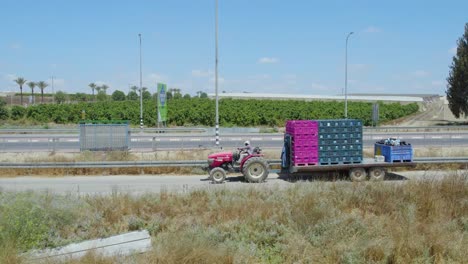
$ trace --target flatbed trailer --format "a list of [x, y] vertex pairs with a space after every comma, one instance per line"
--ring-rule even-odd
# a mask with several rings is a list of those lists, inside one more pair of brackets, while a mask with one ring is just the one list
[[293, 120], [287, 121], [283, 149], [281, 156], [283, 171], [291, 173], [305, 172], [314, 173], [314, 172], [347, 174], [352, 181], [377, 180], [383, 180], [385, 176], [387, 168], [396, 167], [413, 167], [417, 165], [413, 162], [413, 150], [411, 145], [400, 145], [400, 142], [392, 141], [375, 144], [374, 151], [375, 159], [363, 157], [363, 144], [362, 131], [363, 121], [355, 119], [331, 119], [329, 120]]
[[305, 173], [310, 172], [310, 173], [317, 172], [338, 172], [343, 173], [348, 175], [352, 181], [363, 181], [368, 179], [376, 181], [377, 180], [383, 180], [385, 176], [387, 168], [406, 167], [413, 167], [417, 166], [415, 162], [378, 162], [371, 158], [365, 158], [362, 163], [339, 164], [323, 165], [295, 166], [289, 166], [288, 171], [291, 174], [303, 172]]

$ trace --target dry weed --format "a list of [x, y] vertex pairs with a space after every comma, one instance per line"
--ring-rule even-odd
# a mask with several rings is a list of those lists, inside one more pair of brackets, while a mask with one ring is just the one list
[[[179, 194], [163, 190], [159, 193], [134, 196], [116, 191], [108, 196], [84, 196], [79, 201], [87, 205], [80, 207], [79, 222], [67, 224], [67, 229], [57, 233], [70, 240], [103, 237], [131, 230], [148, 229], [153, 238], [153, 252], [132, 257], [127, 263], [328, 263], [463, 263], [468, 257], [466, 246], [468, 242], [468, 176], [455, 174], [442, 180], [427, 180], [399, 182], [361, 183], [357, 184], [347, 183], [299, 182], [285, 189], [277, 187], [265, 188], [261, 185], [238, 189], [219, 188], [194, 190], [187, 193]], [[119, 259], [91, 255], [81, 260], [68, 263], [119, 263]], [[10, 257], [2, 255], [0, 261], [7, 261]], [[52, 195], [47, 200], [53, 201], [59, 198]], [[56, 210], [49, 205], [48, 212]], [[20, 263], [14, 259], [12, 263]]]

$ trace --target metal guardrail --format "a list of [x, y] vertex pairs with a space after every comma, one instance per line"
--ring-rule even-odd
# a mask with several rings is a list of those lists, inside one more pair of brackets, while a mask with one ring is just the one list
[[[69, 128], [67, 129], [0, 129], [0, 134], [63, 134], [76, 134], [80, 133], [79, 128]], [[142, 133], [203, 133], [208, 130], [204, 128], [144, 128]], [[137, 128], [133, 128], [129, 130], [133, 133], [140, 133], [141, 129]]]
[[365, 127], [363, 128], [364, 132], [372, 133], [385, 132], [427, 132], [448, 131], [461, 131], [468, 130], [468, 126], [462, 125], [464, 126], [437, 126], [415, 127], [404, 127], [394, 126], [384, 127], [386, 126], [380, 127]]
[[[8, 169], [41, 168], [114, 168], [137, 167], [141, 168], [146, 167], [203, 167], [207, 166], [207, 160], [183, 160], [181, 161], [115, 161], [93, 162], [49, 162], [27, 163], [0, 163], [0, 168]], [[414, 162], [425, 164], [426, 163], [468, 163], [468, 157], [420, 157], [414, 159]], [[281, 159], [268, 159], [267, 162], [271, 165], [281, 165]]]

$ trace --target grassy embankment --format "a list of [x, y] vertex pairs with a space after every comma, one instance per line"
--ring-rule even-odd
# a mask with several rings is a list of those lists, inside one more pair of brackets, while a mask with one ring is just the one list
[[263, 185], [254, 185], [241, 189], [231, 190], [222, 188], [194, 190], [188, 193], [177, 194], [166, 191], [136, 197], [121, 193], [115, 193], [109, 196], [61, 196], [48, 193], [13, 193], [0, 192], [0, 263], [23, 263], [22, 259], [16, 257], [17, 253], [31, 249], [62, 245], [70, 242], [106, 236], [137, 229], [148, 229], [153, 237], [153, 249], [151, 253], [135, 256], [129, 259], [108, 258], [92, 255], [70, 263], [464, 263], [468, 257], [468, 175], [454, 176], [440, 181], [419, 181], [352, 184], [344, 182], [327, 183], [323, 182], [301, 182], [285, 189], [277, 187], [267, 188]]

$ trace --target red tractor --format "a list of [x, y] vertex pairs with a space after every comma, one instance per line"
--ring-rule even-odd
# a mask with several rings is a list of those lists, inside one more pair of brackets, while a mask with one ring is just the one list
[[269, 173], [269, 168], [268, 164], [264, 158], [260, 148], [256, 146], [253, 150], [252, 154], [244, 154], [242, 159], [239, 163], [240, 158], [245, 151], [243, 148], [238, 148], [237, 151], [231, 152], [223, 152], [211, 154], [208, 157], [208, 164], [210, 171], [210, 178], [213, 183], [221, 183], [225, 181], [227, 172], [241, 172], [245, 178], [246, 181], [253, 183], [263, 182], [267, 177]]

